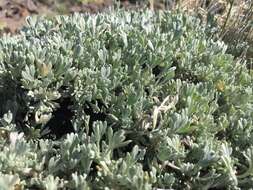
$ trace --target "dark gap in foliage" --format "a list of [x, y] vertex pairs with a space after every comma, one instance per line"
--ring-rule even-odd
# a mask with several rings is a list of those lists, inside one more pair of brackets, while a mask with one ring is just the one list
[[144, 90], [146, 94], [146, 96], [149, 96], [150, 94], [150, 92], [148, 87], [145, 87]]
[[250, 73], [251, 72], [252, 74], [253, 70], [253, 62], [248, 62], [247, 61], [246, 66]]
[[205, 81], [198, 76], [193, 74], [192, 72], [180, 67], [179, 62], [179, 60], [174, 60], [172, 64], [172, 66], [176, 67], [175, 74], [175, 79], [180, 79], [182, 81], [191, 82], [189, 83], [197, 84], [201, 82], [203, 82]]
[[227, 134], [226, 130], [221, 130], [223, 131], [219, 131], [215, 136], [217, 139], [218, 140], [222, 140], [226, 139], [227, 135]]
[[210, 0], [207, 0], [203, 3], [205, 3], [205, 7], [209, 7], [209, 6], [211, 2]]
[[[84, 105], [84, 109], [85, 115], [86, 113], [89, 117], [90, 115], [89, 126], [89, 127], [93, 127], [92, 126], [95, 121], [105, 121], [106, 119], [106, 113], [102, 111], [107, 108], [106, 105], [99, 100], [94, 100], [91, 102], [86, 101], [86, 103]], [[95, 110], [92, 105], [98, 106], [99, 110]]]
[[152, 162], [156, 156], [155, 155], [157, 154], [155, 150], [148, 149], [144, 157], [143, 168], [144, 171], [149, 171], [151, 170], [150, 165], [152, 165]]
[[[228, 106], [227, 101], [225, 95], [222, 93], [218, 95], [218, 98], [217, 103], [219, 107], [218, 108], [212, 115], [213, 115], [215, 121], [217, 122], [217, 121], [222, 113], [227, 113], [227, 112], [229, 108], [229, 104]], [[227, 129], [224, 129], [220, 131], [215, 134], [215, 137], [219, 140], [223, 140], [228, 138], [228, 133]]]
[[123, 92], [123, 88], [121, 86], [117, 86], [114, 91], [115, 95], [116, 96], [120, 96]]
[[209, 188], [209, 190], [221, 190], [221, 188], [217, 187], [212, 187], [214, 188]]
[[221, 94], [220, 94], [218, 98], [217, 103], [219, 107], [218, 114], [217, 116], [221, 114], [222, 113], [226, 113], [227, 110], [229, 106], [227, 103], [226, 97], [223, 93]]
[[68, 98], [61, 98], [56, 102], [59, 103], [59, 108], [55, 111], [53, 112], [52, 117], [43, 128], [41, 131], [41, 137], [44, 138], [49, 138], [56, 137], [56, 139], [58, 139], [62, 137], [64, 135], [68, 133], [74, 132], [74, 130], [73, 126], [71, 122], [72, 117], [74, 116], [74, 112], [71, 110], [70, 106], [74, 105], [73, 104], [70, 97], [66, 97]]
[[41, 187], [38, 185], [34, 184], [30, 186], [30, 189], [35, 190], [41, 190]]
[[[152, 69], [152, 74], [156, 76], [155, 77], [159, 76], [163, 71], [164, 69], [165, 68], [159, 65], [157, 65], [153, 68]], [[141, 65], [142, 70], [144, 71], [144, 70], [149, 66], [145, 63]], [[142, 61], [145, 62], [145, 60]]]
[[98, 166], [97, 168], [98, 164], [97, 163], [93, 161], [90, 167], [89, 177], [96, 176], [98, 171]]
[[[29, 136], [30, 130], [28, 127], [32, 122], [33, 121], [32, 116], [31, 114], [28, 114], [29, 110], [29, 108], [27, 104], [27, 102], [25, 102], [25, 97], [28, 91], [26, 90], [25, 90], [18, 85], [17, 85], [15, 89], [15, 95], [14, 95], [16, 100], [17, 106], [15, 111], [11, 110], [14, 117], [13, 119], [17, 126], [18, 131], [23, 132], [27, 135]], [[14, 98], [13, 96], [12, 98]]]
[[[126, 146], [116, 149], [113, 150], [113, 157], [118, 158], [116, 159], [121, 158], [126, 156], [126, 153], [128, 153], [132, 152], [133, 149], [135, 145], [136, 145], [134, 141], [131, 142]], [[125, 138], [126, 141], [131, 140], [133, 140], [126, 136], [126, 140]]]
[[156, 65], [152, 70], [152, 74], [156, 75], [154, 76], [156, 77], [160, 74], [161, 74], [164, 68], [158, 65]]

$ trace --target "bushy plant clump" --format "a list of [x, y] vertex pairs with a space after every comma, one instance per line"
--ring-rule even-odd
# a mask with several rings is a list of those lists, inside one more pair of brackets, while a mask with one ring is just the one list
[[28, 19], [28, 24], [19, 35], [11, 37], [5, 36], [0, 39], [0, 112], [1, 118], [0, 157], [0, 189], [11, 189], [116, 189], [146, 190], [151, 189], [246, 189], [251, 187], [253, 182], [253, 109], [252, 76], [243, 63], [236, 62], [231, 55], [225, 53], [226, 47], [225, 43], [208, 38], [198, 19], [180, 13], [160, 12], [155, 13], [150, 11], [136, 12], [112, 11], [111, 14], [60, 16], [50, 20], [39, 18]]

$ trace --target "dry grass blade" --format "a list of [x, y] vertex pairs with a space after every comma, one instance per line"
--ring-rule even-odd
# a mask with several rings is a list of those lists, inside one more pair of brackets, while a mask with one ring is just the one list
[[161, 104], [161, 105], [157, 107], [158, 106], [155, 106], [153, 114], [153, 128], [155, 128], [157, 124], [158, 118], [160, 113], [162, 112], [164, 113], [173, 108], [174, 108], [178, 101], [178, 95], [174, 96], [167, 96]]

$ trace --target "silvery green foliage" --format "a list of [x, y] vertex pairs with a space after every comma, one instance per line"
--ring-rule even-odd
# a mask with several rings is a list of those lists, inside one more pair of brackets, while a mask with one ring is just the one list
[[0, 186], [2, 190], [13, 190], [15, 189], [15, 185], [18, 184], [19, 184], [20, 179], [19, 179], [18, 175], [12, 175], [4, 174], [0, 173]]
[[[253, 176], [253, 122], [253, 109], [252, 74], [247, 69], [244, 62], [237, 61], [230, 55], [225, 53], [227, 47], [223, 42], [211, 40], [205, 33], [205, 29], [197, 19], [180, 13], [142, 11], [134, 12], [114, 11], [96, 15], [88, 15], [59, 16], [52, 19], [36, 18], [27, 18], [28, 26], [17, 36], [3, 36], [0, 40], [0, 133], [0, 189], [8, 189], [14, 186], [26, 189], [134, 189], [138, 190], [161, 189], [246, 189], [251, 187]], [[60, 119], [54, 115], [62, 109], [62, 101], [70, 99], [71, 105], [66, 105], [73, 113], [67, 125], [73, 125], [75, 132], [67, 134], [59, 132], [64, 131], [66, 126], [59, 123], [67, 117], [64, 113]], [[40, 130], [47, 126], [54, 118], [56, 131], [63, 135], [58, 138], [46, 138], [40, 134]]]

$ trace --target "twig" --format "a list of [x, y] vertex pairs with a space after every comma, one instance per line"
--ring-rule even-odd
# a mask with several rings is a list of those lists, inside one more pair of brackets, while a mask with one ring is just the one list
[[150, 9], [153, 10], [154, 10], [154, 0], [149, 0], [150, 5]]
[[228, 0], [230, 1], [230, 5], [229, 10], [227, 14], [226, 19], [222, 27], [222, 29], [220, 35], [221, 36], [224, 34], [226, 25], [227, 25], [228, 20], [231, 14], [232, 10], [235, 0]]

